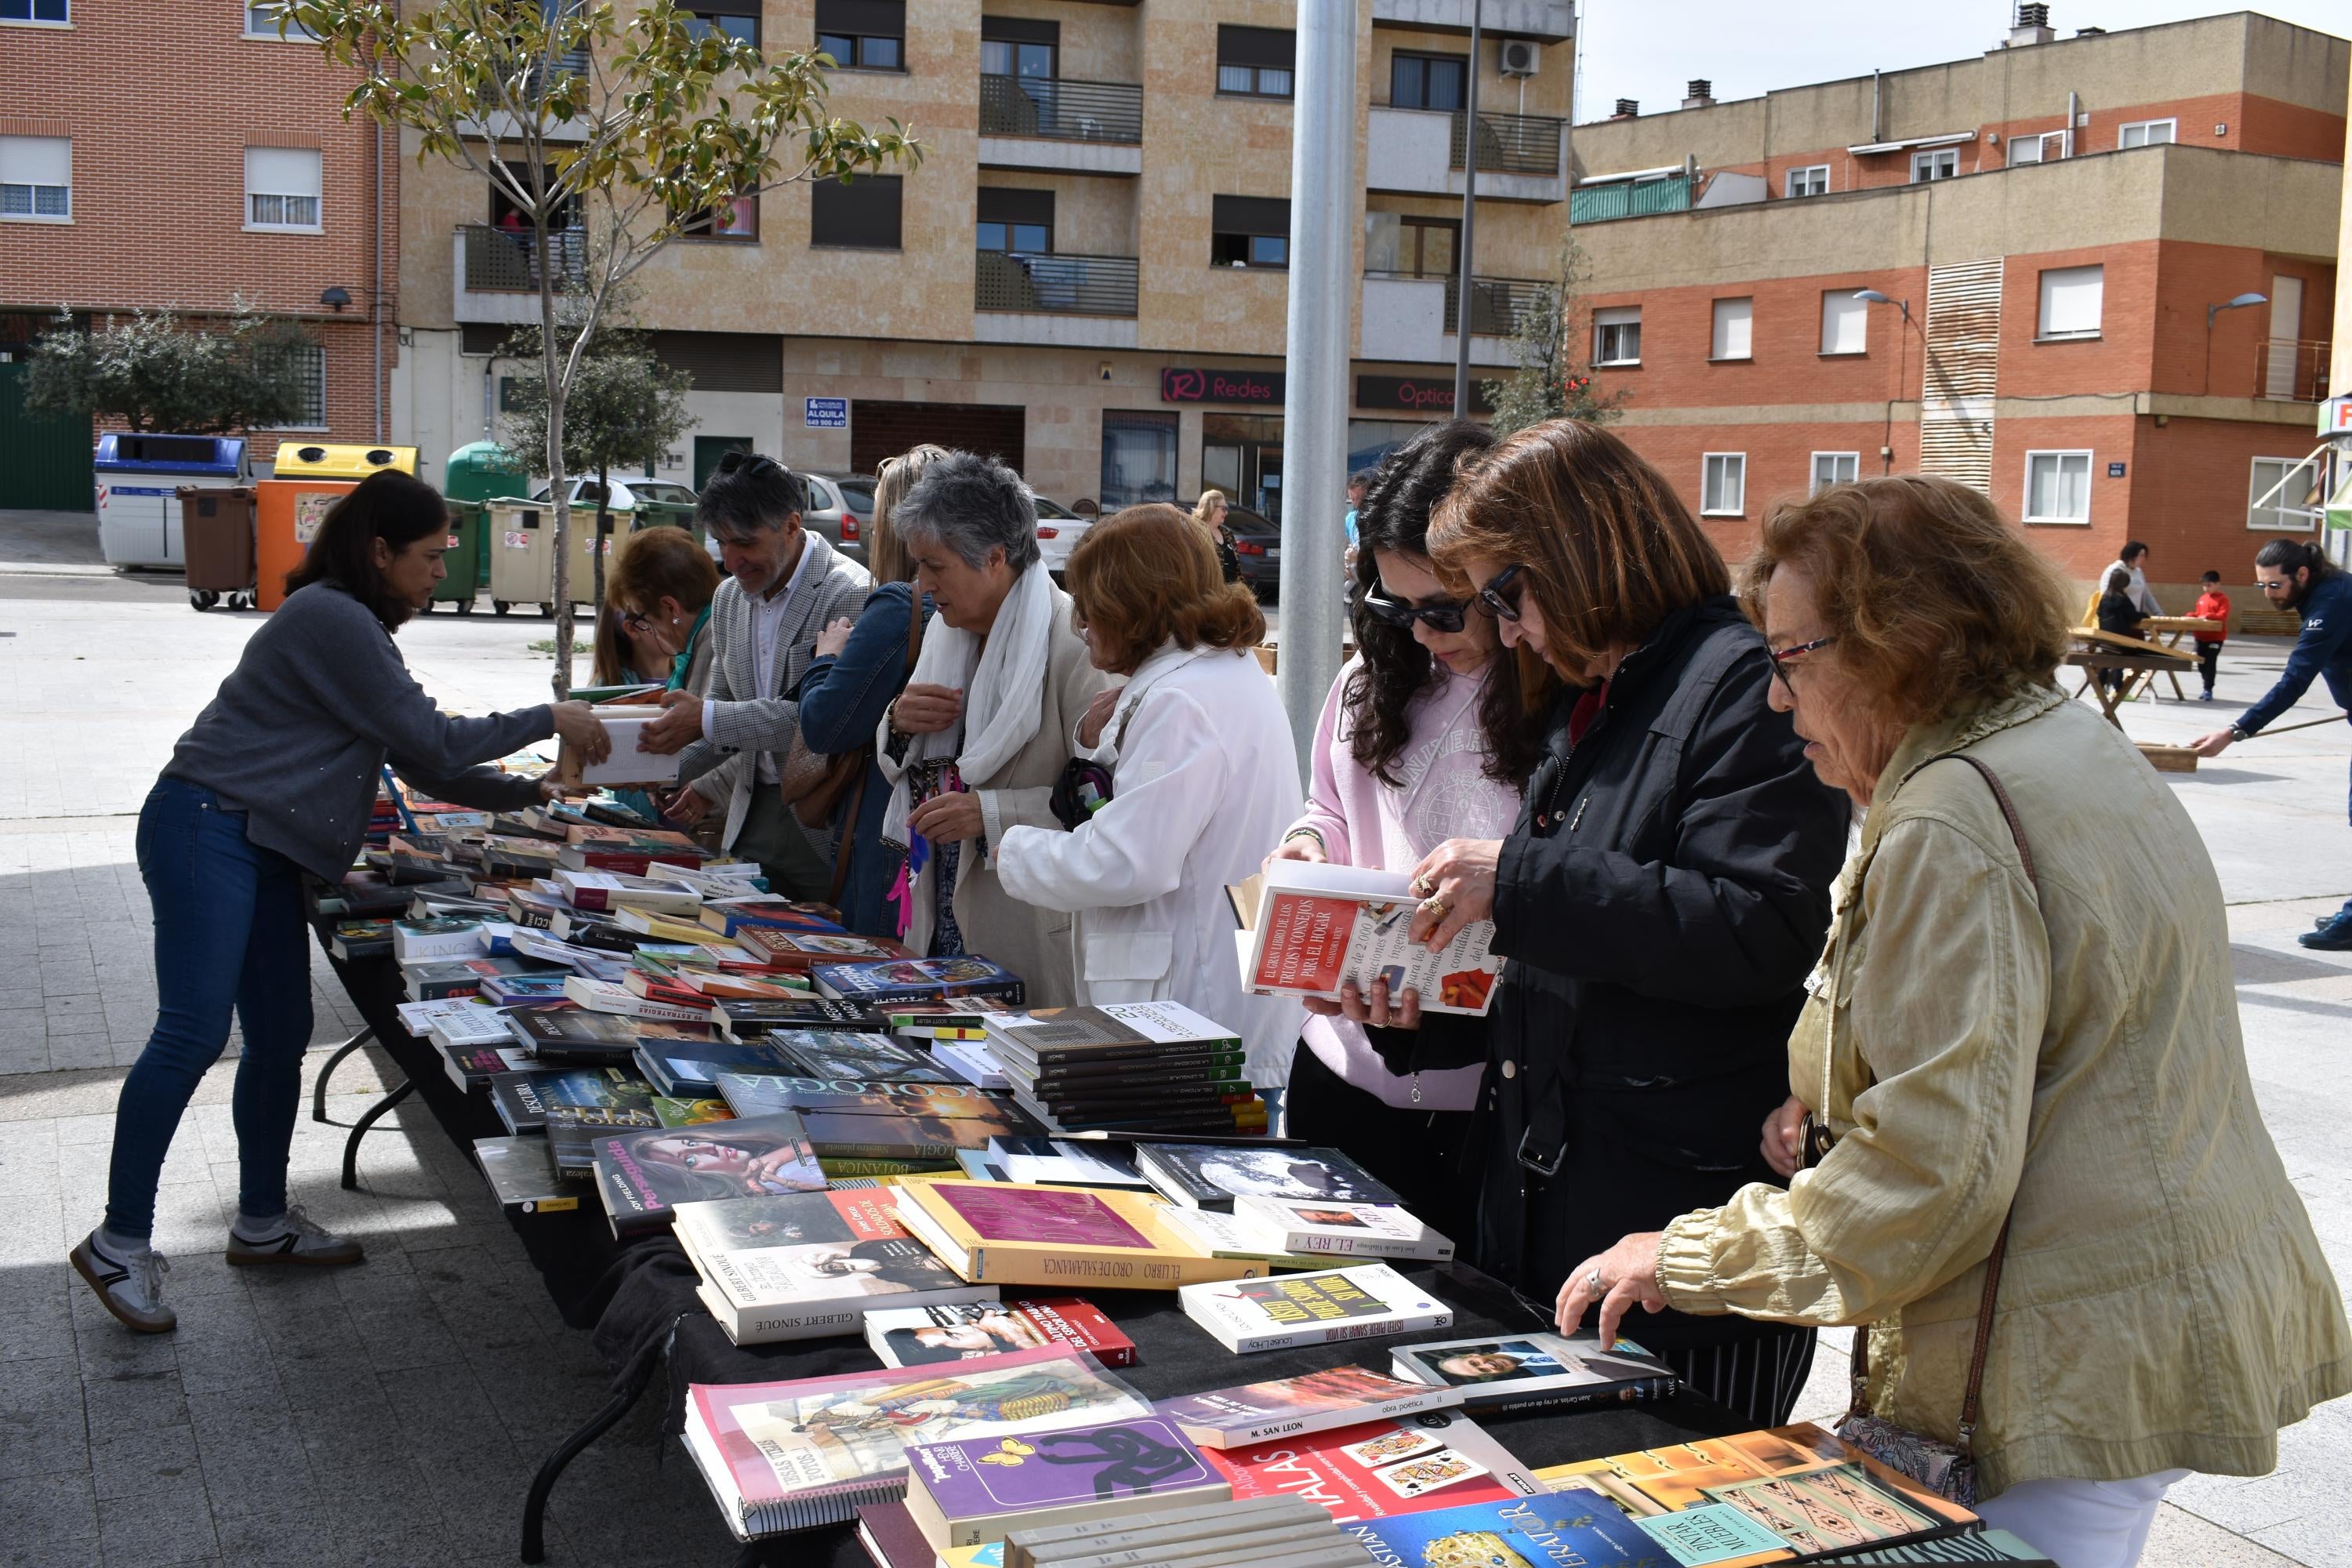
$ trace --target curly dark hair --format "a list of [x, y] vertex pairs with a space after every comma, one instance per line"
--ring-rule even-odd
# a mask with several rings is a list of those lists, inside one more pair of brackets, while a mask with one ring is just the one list
[[[1391, 769], [1410, 737], [1409, 706], [1434, 678], [1434, 665], [1409, 627], [1394, 627], [1366, 614], [1362, 596], [1380, 588], [1377, 550], [1426, 559], [1426, 529], [1431, 510], [1454, 483], [1460, 473], [1495, 446], [1496, 439], [1486, 426], [1457, 419], [1430, 427], [1391, 452], [1373, 472], [1358, 512], [1358, 549], [1349, 592], [1351, 620], [1360, 661], [1342, 693], [1353, 760], [1387, 786], [1398, 785]], [[1490, 742], [1483, 771], [1499, 783], [1522, 784], [1540, 760], [1543, 741], [1522, 697], [1522, 669], [1509, 648], [1497, 647], [1486, 670], [1480, 723]]]

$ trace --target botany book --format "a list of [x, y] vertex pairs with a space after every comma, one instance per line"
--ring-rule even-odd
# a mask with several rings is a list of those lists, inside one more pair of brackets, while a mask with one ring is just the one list
[[1489, 951], [1494, 929], [1491, 920], [1467, 923], [1440, 953], [1409, 939], [1419, 900], [1403, 872], [1277, 859], [1264, 870], [1255, 920], [1241, 942], [1243, 984], [1257, 994], [1335, 998], [1350, 980], [1367, 993], [1375, 980], [1386, 979], [1391, 996], [1414, 989], [1424, 1011], [1486, 1016], [1502, 961]]

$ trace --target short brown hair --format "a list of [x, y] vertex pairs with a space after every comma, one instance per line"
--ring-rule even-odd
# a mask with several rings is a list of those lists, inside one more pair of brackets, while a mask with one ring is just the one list
[[1115, 656], [1112, 668], [1129, 674], [1165, 642], [1186, 647], [1239, 648], [1261, 642], [1266, 625], [1252, 591], [1242, 584], [1227, 584], [1208, 534], [1187, 513], [1171, 504], [1152, 503], [1129, 507], [1090, 526], [1073, 549], [1066, 568], [1066, 579], [1081, 620]]
[[605, 582], [607, 605], [619, 609], [633, 603], [640, 612], [652, 613], [665, 595], [676, 598], [683, 609], [695, 614], [709, 604], [719, 585], [719, 574], [706, 549], [686, 530], [671, 525], [654, 525], [628, 534], [616, 548]]
[[946, 448], [925, 442], [879, 464], [873, 491], [873, 507], [866, 537], [867, 565], [873, 581], [878, 584], [911, 581], [916, 574], [890, 514], [931, 461], [948, 457]]
[[1813, 577], [1824, 633], [1839, 639], [1833, 653], [1864, 681], [1883, 711], [1909, 724], [1939, 721], [2036, 686], [2051, 686], [2070, 642], [2071, 593], [2053, 568], [1981, 493], [1947, 479], [1905, 474], [1832, 486], [1802, 500], [1784, 500], [1769, 510], [1741, 588], [1748, 618], [1762, 627], [1767, 586], [1780, 566], [1795, 564]]
[[1454, 592], [1465, 591], [1468, 562], [1484, 558], [1518, 566], [1544, 623], [1547, 662], [1570, 676], [1601, 659], [1613, 646], [1642, 643], [1675, 611], [1730, 590], [1727, 567], [1667, 480], [1621, 440], [1588, 422], [1557, 418], [1517, 431], [1478, 459], [1433, 510], [1428, 537], [1431, 556]]

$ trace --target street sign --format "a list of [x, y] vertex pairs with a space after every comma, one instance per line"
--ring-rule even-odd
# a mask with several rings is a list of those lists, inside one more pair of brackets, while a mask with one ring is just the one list
[[812, 397], [805, 398], [804, 427], [846, 429], [848, 423], [848, 400], [845, 398]]
[[2120, 479], [2126, 477], [2126, 466], [2124, 462], [2116, 461], [2107, 464], [2107, 477], [2111, 479]]

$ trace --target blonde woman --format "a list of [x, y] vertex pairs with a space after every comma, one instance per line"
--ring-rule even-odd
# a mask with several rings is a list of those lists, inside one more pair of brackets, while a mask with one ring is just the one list
[[1209, 535], [1216, 553], [1223, 582], [1229, 584], [1239, 582], [1242, 574], [1234, 534], [1224, 521], [1229, 504], [1226, 496], [1219, 489], [1208, 489], [1202, 493], [1192, 514], [1193, 519]]

